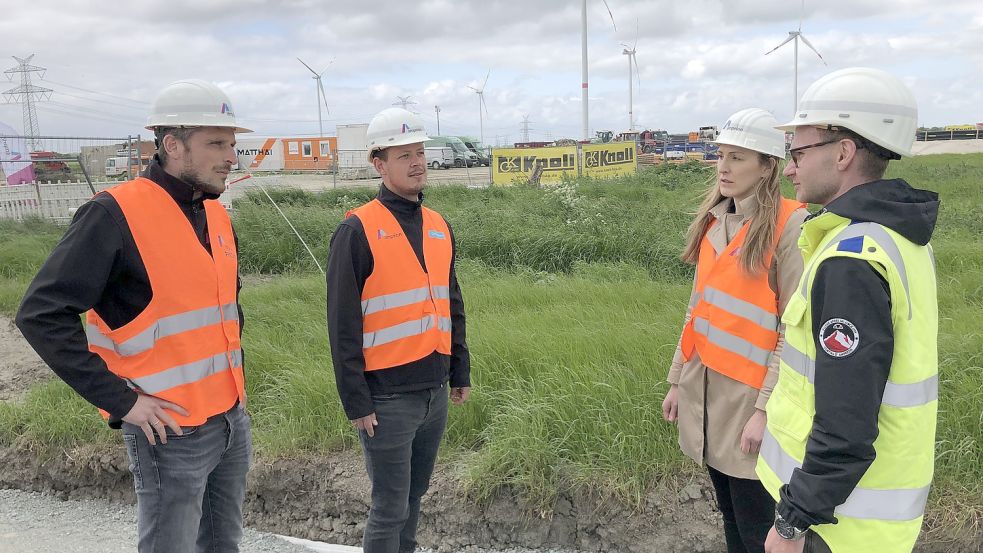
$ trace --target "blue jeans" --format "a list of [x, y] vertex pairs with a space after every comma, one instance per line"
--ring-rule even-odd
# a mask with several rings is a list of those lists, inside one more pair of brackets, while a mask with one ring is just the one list
[[167, 428], [167, 443], [151, 446], [140, 427], [123, 423], [123, 433], [137, 497], [139, 552], [144, 553], [214, 553], [237, 552], [242, 533], [242, 507], [245, 494], [246, 478], [252, 454], [250, 420], [242, 407], [237, 405], [228, 412], [209, 418], [203, 425], [183, 428], [184, 435], [176, 436]]
[[363, 538], [363, 553], [406, 553], [414, 551], [416, 544], [416, 533], [420, 510], [420, 500], [428, 488], [440, 442], [446, 426], [448, 403], [448, 388], [443, 386], [426, 390], [372, 396], [378, 423], [371, 438], [363, 431], [359, 432], [367, 471], [372, 484], [371, 507]]

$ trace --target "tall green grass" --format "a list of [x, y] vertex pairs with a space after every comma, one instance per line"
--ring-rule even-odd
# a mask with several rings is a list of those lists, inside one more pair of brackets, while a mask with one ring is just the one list
[[[469, 404], [452, 410], [443, 456], [457, 464], [465, 480], [480, 497], [508, 484], [545, 509], [560, 490], [586, 489], [638, 502], [644, 490], [667, 475], [696, 468], [677, 451], [674, 429], [660, 419], [666, 372], [674, 349], [691, 283], [691, 268], [677, 261], [683, 233], [707, 175], [699, 166], [665, 166], [616, 181], [578, 181], [541, 189], [524, 186], [478, 190], [452, 186], [429, 189], [426, 202], [452, 222], [459, 249], [459, 275], [467, 306], [469, 342], [472, 351], [474, 394]], [[241, 300], [247, 317], [244, 340], [250, 402], [258, 448], [271, 457], [358, 447], [338, 401], [326, 336], [324, 283], [307, 254], [264, 196], [251, 196], [235, 206], [246, 281]], [[943, 204], [935, 240], [939, 277], [941, 390], [936, 481], [933, 494], [936, 510], [954, 512], [956, 505], [978, 519], [983, 515], [983, 336], [978, 321], [983, 306], [983, 219], [977, 207], [983, 175], [983, 156], [924, 156], [892, 165], [891, 176], [902, 176], [915, 186], [940, 191]], [[110, 439], [98, 416], [61, 383], [52, 383], [35, 390], [20, 404], [0, 404], [0, 444], [20, 440], [61, 447], [85, 441]], [[273, 195], [323, 261], [332, 232], [346, 211], [375, 196], [375, 190], [359, 189], [312, 194], [286, 190]], [[2, 227], [0, 287], [13, 301], [56, 240], [59, 229], [33, 223]], [[9, 313], [12, 305], [0, 292], [0, 307]], [[59, 418], [60, 411], [71, 413], [67, 423]]]

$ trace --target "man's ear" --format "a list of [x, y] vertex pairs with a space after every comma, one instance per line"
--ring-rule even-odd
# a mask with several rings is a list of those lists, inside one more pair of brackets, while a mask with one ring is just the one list
[[170, 134], [166, 134], [163, 139], [162, 142], [164, 150], [169, 158], [179, 157], [182, 150], [180, 142], [177, 138]]
[[857, 146], [853, 140], [841, 140], [839, 143], [837, 163], [836, 162], [837, 169], [844, 170], [857, 160]]
[[380, 175], [384, 175], [384, 163], [382, 159], [378, 157], [374, 157], [372, 160], [373, 165], [376, 170]]

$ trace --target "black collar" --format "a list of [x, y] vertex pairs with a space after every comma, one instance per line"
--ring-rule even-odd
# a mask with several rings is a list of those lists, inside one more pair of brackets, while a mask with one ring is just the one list
[[398, 195], [390, 190], [383, 183], [380, 188], [377, 198], [382, 204], [392, 211], [408, 215], [412, 215], [420, 211], [423, 199], [423, 192], [420, 193], [417, 201], [412, 201]]

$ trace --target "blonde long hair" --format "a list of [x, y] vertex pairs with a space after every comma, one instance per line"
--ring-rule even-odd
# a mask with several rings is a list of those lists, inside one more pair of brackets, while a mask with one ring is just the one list
[[[758, 152], [760, 165], [765, 166], [770, 160], [774, 162], [771, 173], [756, 185], [753, 193], [757, 201], [756, 210], [749, 214], [750, 225], [739, 255], [739, 261], [744, 271], [751, 275], [761, 270], [767, 270], [766, 259], [774, 246], [777, 221], [781, 200], [780, 179], [782, 167], [778, 159]], [[719, 190], [718, 176], [714, 173], [693, 220], [689, 226], [686, 235], [686, 245], [680, 257], [683, 261], [694, 265], [698, 263], [701, 245], [712, 218], [709, 211], [726, 197]]]

